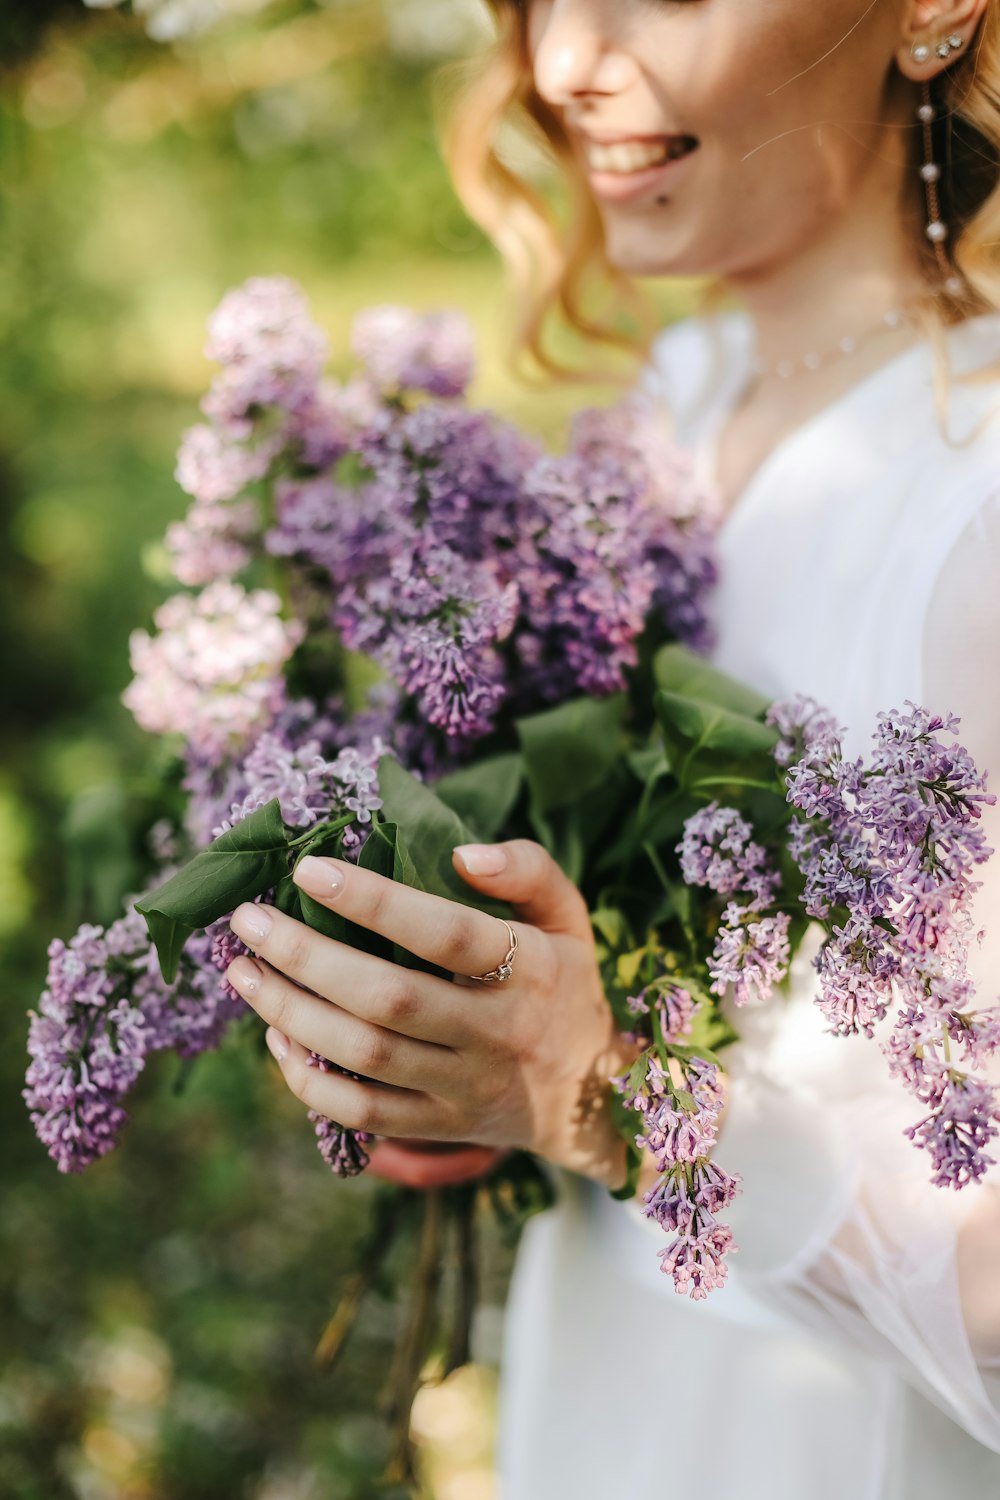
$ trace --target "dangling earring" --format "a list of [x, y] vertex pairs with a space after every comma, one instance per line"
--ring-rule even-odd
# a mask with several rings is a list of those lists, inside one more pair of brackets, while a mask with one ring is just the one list
[[[920, 173], [925, 189], [927, 212], [926, 234], [932, 245], [942, 277], [941, 289], [946, 295], [957, 298], [965, 295], [964, 279], [956, 273], [945, 248], [949, 233], [948, 227], [941, 218], [938, 185], [942, 172], [934, 157], [933, 126], [937, 113], [931, 97], [930, 83], [926, 79], [921, 85], [921, 102], [915, 114], [923, 129], [923, 158]], [[951, 36], [945, 45], [961, 46], [962, 37]], [[921, 49], [914, 48], [914, 57]]]

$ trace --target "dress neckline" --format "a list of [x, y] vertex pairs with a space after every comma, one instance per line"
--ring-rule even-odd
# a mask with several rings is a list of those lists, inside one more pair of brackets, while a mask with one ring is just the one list
[[[862, 398], [867, 398], [881, 383], [930, 355], [929, 341], [923, 337], [866, 373], [780, 438], [761, 460], [723, 514], [720, 526], [727, 529], [736, 515], [743, 515], [754, 494], [764, 486], [768, 477], [804, 439]], [[751, 372], [753, 333], [750, 315], [737, 310], [723, 315], [716, 320], [726, 345], [727, 371], [720, 397], [707, 417], [695, 445], [696, 474], [708, 491], [717, 491], [718, 451], [723, 431], [745, 389]], [[968, 361], [977, 335], [993, 331], [998, 341], [991, 352], [994, 360], [1000, 359], [1000, 312], [985, 312], [948, 327], [945, 333], [956, 374], [979, 368], [984, 361]]]

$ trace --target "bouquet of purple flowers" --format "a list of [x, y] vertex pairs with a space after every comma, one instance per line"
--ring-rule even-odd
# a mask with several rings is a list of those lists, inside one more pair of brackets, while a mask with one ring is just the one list
[[[635, 783], [625, 755], [653, 731], [651, 661], [664, 642], [707, 645], [713, 516], [652, 402], [636, 395], [614, 410], [581, 414], [562, 456], [463, 399], [474, 368], [473, 338], [462, 317], [383, 307], [360, 314], [351, 335], [359, 373], [342, 384], [324, 376], [328, 347], [297, 287], [282, 278], [257, 278], [227, 296], [212, 316], [206, 353], [221, 367], [179, 452], [177, 478], [193, 502], [165, 539], [181, 590], [155, 613], [156, 634], [136, 630], [130, 642], [134, 679], [123, 696], [140, 725], [174, 749], [184, 799], [182, 816], [156, 822], [147, 892], [118, 921], [51, 945], [48, 984], [31, 1022], [26, 1097], [39, 1136], [62, 1171], [80, 1171], [116, 1146], [130, 1090], [154, 1051], [195, 1059], [251, 1013], [224, 978], [241, 946], [227, 920], [240, 901], [264, 898], [334, 937], [377, 951], [382, 941], [312, 902], [289, 877], [302, 854], [334, 854], [466, 903], [478, 899], [451, 869], [454, 844], [521, 831], [543, 839], [584, 884], [608, 829], [625, 816]], [[526, 1153], [510, 1153], [485, 1184], [497, 1211], [514, 1224], [552, 1199], [548, 1180]], [[369, 1137], [313, 1115], [320, 1151], [338, 1176], [354, 1176], [367, 1165]], [[455, 1212], [471, 1212], [467, 1194], [445, 1193]]]
[[[916, 709], [882, 717], [870, 764], [845, 760], [830, 716], [805, 700], [775, 706], [707, 665], [715, 513], [653, 402], [641, 395], [575, 419], [566, 452], [554, 457], [521, 431], [465, 403], [475, 350], [461, 317], [378, 307], [358, 316], [351, 336], [360, 371], [343, 384], [325, 377], [326, 341], [293, 283], [262, 277], [227, 295], [211, 320], [207, 352], [221, 368], [180, 451], [176, 475], [193, 504], [165, 538], [182, 591], [156, 611], [157, 635], [135, 632], [126, 702], [142, 726], [174, 747], [184, 796], [182, 816], [155, 823], [146, 893], [117, 922], [51, 945], [49, 981], [30, 1026], [26, 1099], [39, 1135], [62, 1171], [79, 1171], [113, 1148], [126, 1121], [125, 1099], [152, 1052], [196, 1058], [252, 1013], [223, 977], [241, 947], [227, 920], [239, 902], [263, 899], [335, 938], [409, 965], [421, 962], [309, 899], [290, 877], [304, 854], [337, 855], [444, 897], [493, 909], [455, 875], [449, 854], [458, 843], [524, 836], [541, 840], [587, 897], [608, 999], [619, 1026], [641, 1050], [628, 1074], [608, 1081], [630, 1168], [619, 1198], [633, 1197], [644, 1151], [656, 1158], [657, 1181], [642, 1203], [668, 1236], [659, 1258], [679, 1291], [700, 1298], [724, 1282], [733, 1235], [721, 1217], [740, 1185], [713, 1160], [723, 1100], [720, 1051], [738, 1036], [721, 1000], [765, 999], [780, 986], [810, 923], [823, 924], [818, 999], [835, 1032], [871, 1035], [893, 1013], [887, 1064], [920, 1103], [911, 1136], [930, 1153], [934, 1181], [961, 1186], [983, 1175], [1000, 1108], [978, 1065], [1000, 1046], [1000, 1011], [976, 1009], [967, 966], [974, 870], [989, 854], [977, 825], [986, 782], [961, 748], [942, 739], [957, 726]], [[552, 1201], [552, 1184], [527, 1152], [508, 1153], [480, 1189], [511, 1228]], [[449, 1212], [466, 1247], [479, 1187], [445, 1189], [424, 1219], [423, 1260], [438, 1258]], [[341, 1178], [364, 1171], [371, 1137], [312, 1114], [321, 1155]], [[380, 1193], [366, 1259], [376, 1265], [420, 1194], [394, 1186]], [[433, 1322], [417, 1307], [392, 1408], [404, 1427]], [[444, 1372], [467, 1360], [475, 1269], [464, 1255]], [[323, 1346], [332, 1356], [348, 1323], [342, 1316]]]

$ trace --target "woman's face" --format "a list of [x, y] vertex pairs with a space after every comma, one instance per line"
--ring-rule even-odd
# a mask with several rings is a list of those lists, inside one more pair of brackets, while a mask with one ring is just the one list
[[562, 117], [588, 174], [604, 222], [610, 259], [624, 270], [639, 274], [710, 274], [735, 279], [751, 278], [849, 228], [871, 229], [871, 214], [902, 214], [901, 193], [913, 147], [916, 88], [895, 69], [906, 0], [529, 0], [528, 38], [537, 91]]

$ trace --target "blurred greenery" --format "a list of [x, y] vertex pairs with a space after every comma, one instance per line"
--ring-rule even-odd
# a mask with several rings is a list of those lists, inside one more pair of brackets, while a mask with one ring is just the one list
[[[4, 1209], [0, 1232], [0, 1500], [356, 1500], [376, 1493], [387, 1444], [374, 1404], [395, 1335], [397, 1310], [386, 1300], [372, 1302], [333, 1377], [316, 1370], [312, 1352], [365, 1225], [373, 1183], [332, 1184], [299, 1107], [261, 1060], [259, 1028], [247, 1023], [175, 1093], [179, 1067], [162, 1058], [143, 1076], [122, 1148], [80, 1178], [61, 1178], [35, 1139], [21, 1098], [27, 1017], [44, 979], [46, 943], [84, 920], [111, 920], [139, 874], [155, 750], [121, 708], [129, 629], [144, 623], [169, 587], [158, 539], [186, 503], [171, 474], [179, 432], [193, 421], [210, 372], [201, 354], [205, 318], [227, 288], [252, 274], [287, 273], [303, 283], [344, 364], [344, 335], [356, 309], [381, 299], [463, 307], [480, 331], [483, 373], [475, 396], [554, 433], [579, 391], [539, 398], [508, 375], [501, 356], [508, 313], [496, 258], [455, 202], [436, 144], [431, 80], [441, 54], [483, 29], [476, 0], [284, 0], [171, 48], [149, 41], [136, 17], [67, 0], [5, 0], [0, 28], [0, 207], [4, 252], [0, 283], [0, 614], [6, 664], [0, 732], [0, 918]], [[433, 1481], [441, 1500], [485, 1500], [492, 1493], [488, 1444], [509, 1249], [489, 1239], [477, 1365], [414, 1412], [429, 1446], [444, 1432], [454, 1459]]]

